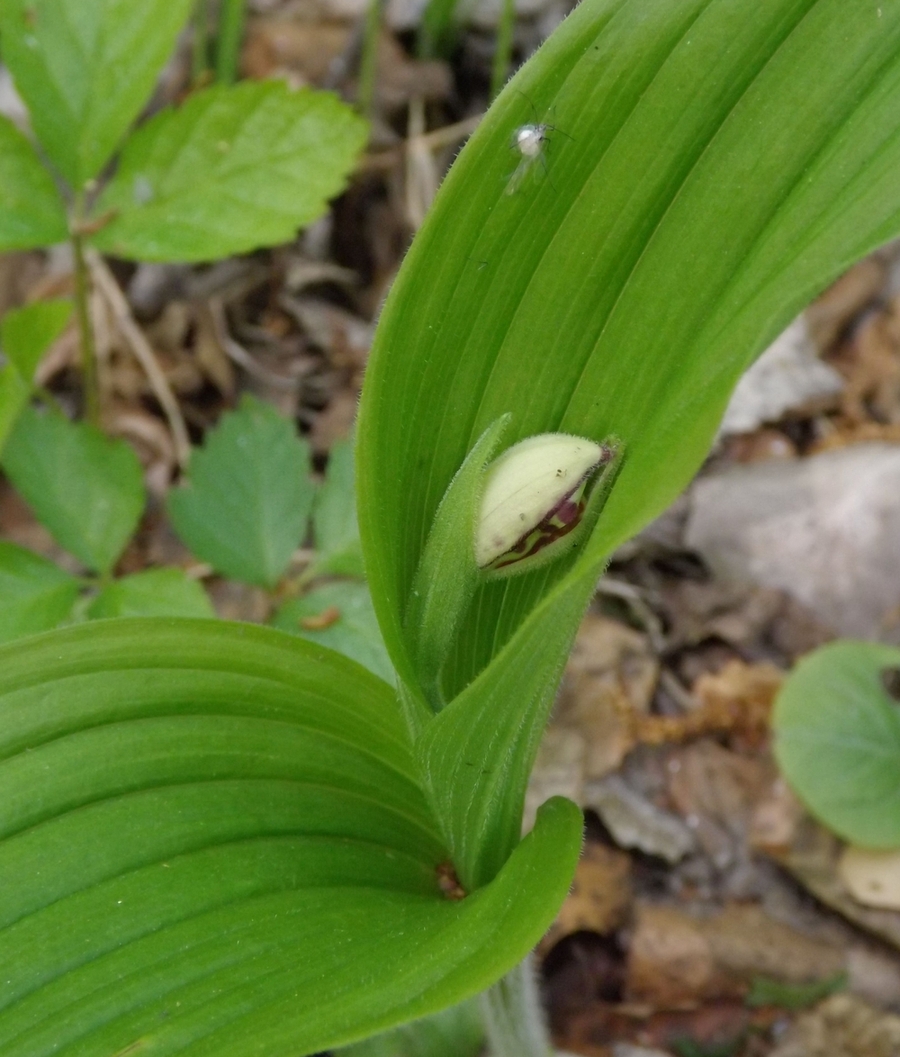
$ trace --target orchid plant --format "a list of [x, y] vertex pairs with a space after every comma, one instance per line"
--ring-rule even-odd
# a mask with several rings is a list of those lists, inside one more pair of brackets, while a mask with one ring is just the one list
[[[0, 652], [0, 1044], [4, 1056], [290, 1057], [353, 1042], [480, 993], [496, 1057], [546, 1057], [550, 1045], [536, 1008], [533, 981], [521, 965], [564, 899], [580, 849], [583, 822], [576, 805], [557, 797], [544, 805], [530, 834], [520, 836], [525, 785], [574, 633], [611, 551], [674, 498], [703, 460], [730, 392], [745, 367], [809, 299], [850, 264], [900, 231], [900, 0], [584, 0], [505, 89], [455, 163], [393, 286], [378, 328], [361, 403], [357, 438], [358, 508], [368, 583], [397, 678], [396, 688], [328, 649], [249, 625], [168, 620], [105, 621], [26, 639]], [[567, 131], [548, 159], [549, 176], [508, 192], [514, 131], [533, 120], [527, 102]]]

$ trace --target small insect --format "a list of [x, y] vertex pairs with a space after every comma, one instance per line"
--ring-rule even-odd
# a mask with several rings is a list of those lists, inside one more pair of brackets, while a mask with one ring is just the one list
[[532, 168], [535, 162], [539, 161], [546, 177], [550, 180], [547, 164], [546, 153], [550, 143], [550, 133], [558, 133], [569, 139], [573, 138], [556, 126], [548, 123], [540, 123], [535, 120], [516, 129], [514, 133], [511, 146], [519, 152], [521, 160], [515, 171], [509, 179], [506, 189], [506, 194], [513, 194], [521, 185], [524, 178]]

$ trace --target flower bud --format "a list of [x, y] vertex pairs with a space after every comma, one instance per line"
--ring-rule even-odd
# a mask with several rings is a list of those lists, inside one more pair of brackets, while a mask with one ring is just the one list
[[594, 472], [613, 457], [613, 450], [587, 439], [560, 433], [547, 433], [528, 438], [511, 447], [488, 467], [476, 535], [475, 554], [477, 566], [486, 570], [499, 570], [533, 555], [574, 530], [582, 518], [586, 503], [586, 487]]

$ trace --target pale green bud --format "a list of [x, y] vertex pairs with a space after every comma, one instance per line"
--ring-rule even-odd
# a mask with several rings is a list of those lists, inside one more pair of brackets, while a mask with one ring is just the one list
[[613, 457], [613, 449], [587, 439], [560, 433], [547, 433], [528, 438], [511, 447], [488, 467], [476, 535], [475, 551], [476, 563], [481, 569], [500, 569], [531, 556], [575, 529], [584, 513], [586, 486], [594, 472]]

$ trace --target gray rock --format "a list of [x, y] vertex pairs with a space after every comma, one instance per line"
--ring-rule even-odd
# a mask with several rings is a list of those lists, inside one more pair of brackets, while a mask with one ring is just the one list
[[699, 552], [719, 577], [785, 590], [812, 611], [820, 622], [840, 634], [892, 641], [900, 640], [900, 447], [881, 443], [856, 445], [798, 460], [774, 460], [700, 478], [693, 486], [685, 543]]
[[786, 412], [831, 398], [841, 391], [844, 382], [838, 372], [820, 360], [815, 346], [810, 336], [805, 317], [801, 316], [791, 324], [745, 373], [735, 389], [720, 427], [719, 435], [723, 436], [755, 430], [764, 423], [777, 421]]

